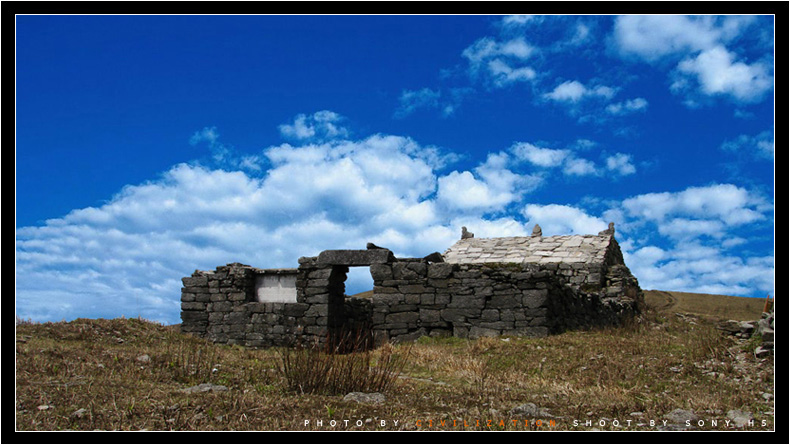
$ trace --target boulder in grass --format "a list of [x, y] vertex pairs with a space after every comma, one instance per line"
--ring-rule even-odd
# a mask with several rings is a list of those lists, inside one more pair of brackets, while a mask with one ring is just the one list
[[380, 404], [386, 401], [386, 397], [382, 394], [377, 392], [372, 393], [356, 392], [352, 392], [344, 395], [343, 401], [354, 401], [358, 403], [367, 404]]

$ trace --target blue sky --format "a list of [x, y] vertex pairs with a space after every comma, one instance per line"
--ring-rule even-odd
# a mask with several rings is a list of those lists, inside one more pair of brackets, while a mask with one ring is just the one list
[[[643, 288], [762, 297], [774, 290], [774, 18], [770, 16], [552, 16], [16, 16], [16, 313], [37, 321], [138, 315], [166, 323], [179, 322], [180, 277], [235, 261], [259, 267], [296, 267], [298, 258], [333, 248], [363, 248], [368, 241], [391, 248], [398, 256], [422, 256], [448, 248], [459, 237], [462, 224], [479, 237], [525, 235], [540, 223], [545, 235], [597, 233], [613, 220], [628, 265]], [[354, 269], [347, 286], [350, 294], [371, 285], [365, 271]]]

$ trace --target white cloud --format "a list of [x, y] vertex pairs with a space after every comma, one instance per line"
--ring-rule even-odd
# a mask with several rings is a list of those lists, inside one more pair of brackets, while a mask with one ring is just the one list
[[[522, 205], [525, 196], [551, 176], [522, 173], [520, 162], [543, 168], [562, 168], [566, 174], [593, 174], [595, 166], [587, 160], [576, 158], [572, 150], [554, 150], [526, 143], [515, 144], [509, 151], [494, 152], [472, 170], [440, 171], [458, 155], [399, 136], [375, 135], [359, 140], [341, 139], [339, 127], [322, 126], [340, 120], [334, 112], [304, 115], [304, 128], [297, 129], [298, 116], [290, 131], [315, 131], [300, 145], [283, 144], [269, 147], [253, 157], [265, 161], [266, 169], [235, 170], [183, 163], [172, 167], [157, 179], [125, 187], [104, 205], [74, 210], [39, 227], [20, 227], [16, 234], [16, 315], [42, 320], [58, 320], [88, 315], [96, 317], [141, 316], [159, 321], [178, 322], [180, 278], [194, 271], [237, 261], [263, 268], [296, 266], [296, 259], [332, 248], [362, 248], [368, 241], [394, 249], [397, 255], [417, 257], [445, 249], [458, 239], [461, 224], [482, 237], [524, 235], [537, 222], [547, 234], [594, 233], [605, 228], [608, 221], [581, 208], [564, 205]], [[656, 193], [634, 196], [602, 213], [618, 223], [618, 238], [632, 251], [638, 278], [649, 283], [729, 289], [728, 294], [753, 285], [760, 289], [772, 285], [766, 277], [751, 278], [772, 263], [769, 257], [731, 257], [699, 240], [714, 239], [723, 250], [744, 245], [743, 238], [730, 235], [742, 225], [766, 220], [770, 205], [748, 190], [725, 184], [687, 189], [677, 193]], [[193, 134], [194, 143], [221, 144], [216, 128], [210, 126]], [[735, 273], [753, 273], [748, 278], [729, 277], [716, 267], [732, 267]], [[659, 237], [677, 245], [656, 247], [644, 239]], [[502, 213], [519, 205], [521, 214]], [[630, 163], [614, 162], [615, 171]], [[339, 137], [320, 141], [331, 134]]]
[[503, 18], [502, 23], [507, 26], [522, 26], [528, 23], [540, 21], [542, 19], [538, 16], [532, 15], [510, 15]]
[[637, 263], [647, 265], [654, 265], [660, 261], [668, 258], [668, 253], [662, 249], [655, 246], [647, 246], [639, 249], [629, 255], [628, 262], [632, 259], [636, 261]]
[[216, 127], [204, 127], [203, 129], [195, 132], [191, 137], [189, 141], [191, 145], [195, 145], [202, 142], [208, 142], [211, 146], [218, 141], [219, 135], [217, 131]]
[[[756, 16], [703, 16], [653, 15], [648, 16], [622, 16], [615, 19], [614, 40], [621, 54], [627, 57], [634, 57], [657, 65], [678, 63], [671, 73], [671, 91], [685, 96], [684, 103], [690, 107], [697, 107], [701, 104], [696, 95], [730, 97], [740, 102], [750, 103], [761, 100], [773, 86], [772, 66], [762, 61], [750, 63], [738, 60], [738, 56], [726, 46], [738, 41], [746, 29], [756, 23]], [[770, 51], [765, 51], [764, 57], [771, 57]]]
[[528, 220], [527, 226], [531, 227], [535, 224], [540, 225], [544, 236], [576, 234], [595, 234], [607, 228], [608, 223], [599, 218], [589, 215], [584, 211], [575, 207], [555, 204], [545, 205], [530, 204], [524, 207], [522, 213]]
[[764, 131], [755, 136], [751, 136], [743, 134], [731, 140], [727, 140], [721, 145], [721, 149], [728, 152], [739, 153], [746, 153], [758, 159], [774, 159], [775, 153], [775, 145], [773, 135], [771, 131]]
[[534, 69], [524, 65], [524, 62], [532, 57], [536, 49], [520, 37], [501, 42], [489, 37], [485, 37], [478, 40], [464, 50], [461, 55], [468, 61], [470, 73], [474, 76], [484, 75], [484, 79], [489, 79], [497, 87], [503, 87], [514, 83], [534, 80], [537, 74]]
[[608, 170], [623, 176], [634, 174], [636, 169], [632, 163], [631, 155], [620, 153], [607, 157], [606, 162], [606, 166]]
[[717, 220], [712, 220], [680, 218], [674, 218], [663, 223], [658, 226], [658, 231], [660, 234], [673, 239], [682, 239], [697, 238], [704, 235], [719, 239], [725, 235], [725, 224]]
[[[210, 269], [235, 260], [260, 267], [295, 267], [298, 256], [313, 255], [327, 248], [363, 248], [366, 241], [402, 239], [399, 254], [407, 256], [425, 255], [425, 238], [442, 231], [448, 215], [439, 215], [431, 198], [438, 184], [431, 163], [443, 155], [431, 147], [422, 147], [407, 138], [376, 135], [360, 141], [340, 141], [296, 147], [286, 144], [267, 149], [264, 154], [270, 161], [270, 168], [262, 175], [183, 164], [172, 167], [160, 179], [126, 187], [109, 202], [101, 206], [75, 210], [40, 227], [24, 227], [17, 230], [17, 314], [51, 321], [74, 317], [89, 312], [97, 316], [139, 315], [161, 321], [178, 322], [180, 278], [197, 269]], [[44, 295], [58, 303], [40, 302]]]
[[399, 98], [400, 106], [395, 112], [395, 117], [400, 118], [404, 117], [412, 113], [416, 110], [422, 108], [435, 108], [439, 107], [439, 100], [441, 96], [440, 91], [435, 91], [429, 88], [425, 88], [418, 90], [404, 90]]
[[[724, 251], [749, 243], [738, 235], [738, 220], [730, 218], [750, 202], [760, 202], [761, 198], [750, 196], [745, 202], [737, 197], [742, 193], [733, 186], [726, 185], [704, 188], [691, 188], [675, 194], [657, 193], [632, 197], [604, 212], [604, 218], [600, 218], [579, 207], [554, 204], [545, 205], [529, 204], [521, 212], [527, 219], [527, 228], [539, 223], [545, 236], [572, 234], [589, 234], [605, 228], [608, 221], [615, 221], [618, 239], [627, 265], [638, 279], [642, 288], [733, 295], [752, 295], [756, 292], [774, 292], [774, 265], [772, 256], [756, 256], [750, 252], [741, 257]], [[646, 208], [657, 206], [658, 212], [654, 214], [643, 212], [632, 213], [635, 201]], [[720, 201], [734, 199], [737, 203], [729, 207]], [[724, 193], [721, 199], [713, 196], [718, 192]], [[645, 226], [654, 223], [655, 228]], [[711, 213], [718, 216], [707, 217]], [[759, 219], [766, 217], [760, 213]]]
[[511, 148], [511, 151], [518, 159], [526, 161], [541, 167], [555, 167], [561, 165], [570, 154], [570, 150], [541, 148], [530, 143], [523, 142], [514, 144]]
[[288, 139], [297, 140], [328, 140], [338, 138], [344, 138], [349, 136], [348, 128], [337, 125], [345, 119], [340, 115], [328, 110], [323, 110], [310, 115], [300, 114], [295, 117], [293, 123], [280, 125], [279, 129], [282, 136]]
[[702, 218], [721, 221], [728, 226], [735, 226], [762, 220], [764, 216], [761, 211], [763, 201], [757, 197], [751, 196], [747, 190], [730, 184], [719, 184], [705, 187], [690, 187], [683, 191], [675, 193], [668, 192], [643, 194], [624, 200], [622, 205], [629, 215], [648, 221], [662, 223], [671, 217], [689, 217]]
[[722, 36], [721, 31], [716, 27], [714, 18], [709, 16], [695, 17], [676, 15], [628, 15], [617, 17], [614, 27], [614, 37], [619, 49], [623, 54], [636, 56], [651, 62], [670, 55], [679, 54], [711, 48]]
[[739, 234], [740, 225], [748, 221], [759, 221], [766, 218], [769, 208], [760, 204], [763, 199], [733, 185], [726, 184], [706, 187], [691, 187], [678, 193], [652, 193], [629, 198], [602, 213], [605, 218], [600, 218], [579, 207], [553, 204], [546, 205], [530, 204], [523, 208], [522, 213], [527, 219], [527, 228], [537, 223], [542, 227], [544, 235], [589, 234], [605, 228], [608, 221], [616, 222], [617, 236], [627, 265], [638, 279], [642, 288], [733, 295], [752, 295], [756, 292], [774, 293], [774, 261], [772, 256], [760, 256], [750, 252], [741, 257], [724, 251], [748, 244]]
[[[269, 147], [259, 157], [266, 160], [267, 171], [237, 171], [184, 163], [172, 167], [159, 178], [137, 185], [126, 186], [105, 205], [74, 210], [39, 227], [24, 227], [17, 229], [17, 315], [42, 320], [57, 320], [86, 315], [106, 317], [137, 316], [168, 322], [178, 322], [180, 278], [197, 269], [207, 269], [237, 261], [259, 267], [294, 267], [298, 257], [313, 255], [330, 248], [362, 248], [367, 241], [393, 248], [399, 256], [421, 256], [448, 248], [457, 238], [461, 220], [494, 237], [523, 232], [523, 227], [512, 218], [488, 219], [485, 212], [501, 210], [541, 184], [541, 177], [513, 173], [508, 167], [512, 160], [508, 153], [493, 153], [473, 171], [458, 171], [439, 177], [436, 172], [453, 156], [435, 147], [424, 147], [405, 137], [374, 135], [358, 141], [335, 140], [298, 146], [287, 144]], [[197, 132], [196, 142], [217, 142], [218, 133], [212, 129]], [[312, 122], [327, 122], [320, 116], [312, 115]]]
[[574, 103], [589, 98], [596, 98], [611, 99], [615, 93], [615, 89], [607, 86], [600, 85], [589, 88], [578, 81], [575, 80], [571, 81], [566, 81], [558, 85], [550, 92], [543, 95], [545, 98], [560, 102], [567, 102]]
[[633, 274], [637, 276], [643, 289], [655, 289], [730, 295], [753, 295], [756, 291], [774, 293], [774, 262], [772, 257], [751, 257], [744, 259], [734, 256], [723, 254], [719, 249], [703, 246], [694, 242], [680, 242], [671, 250], [658, 252], [653, 250], [642, 252], [649, 248], [644, 248], [625, 258]]
[[[523, 161], [542, 168], [552, 168], [561, 166], [564, 174], [570, 176], [600, 176], [605, 172], [598, 169], [592, 160], [577, 157], [573, 151], [568, 149], [552, 149], [540, 147], [530, 143], [520, 142], [513, 145], [510, 150], [518, 160]], [[636, 169], [632, 162], [632, 156], [621, 152], [606, 158], [605, 162], [607, 171], [618, 176], [624, 176], [634, 174]], [[590, 140], [577, 141], [575, 145], [583, 150], [595, 145]]]
[[452, 209], [464, 211], [474, 211], [483, 212], [500, 211], [510, 204], [519, 201], [525, 193], [532, 191], [540, 185], [543, 179], [538, 176], [517, 174], [508, 169], [509, 157], [506, 153], [493, 153], [488, 155], [487, 161], [476, 168], [477, 177], [468, 171], [461, 172], [455, 171], [438, 179], [438, 187], [437, 198], [438, 202]]
[[533, 54], [534, 48], [529, 45], [523, 38], [517, 38], [504, 42], [498, 42], [490, 37], [486, 37], [478, 40], [462, 52], [462, 56], [466, 58], [474, 68], [489, 59], [503, 56], [523, 60], [527, 59]]
[[591, 32], [590, 28], [587, 24], [583, 23], [577, 23], [573, 37], [570, 39], [569, 44], [573, 46], [579, 45], [588, 40], [591, 36]]
[[594, 163], [590, 160], [579, 158], [571, 158], [566, 161], [563, 171], [566, 175], [575, 176], [585, 176], [596, 175], [599, 173]]
[[[773, 87], [773, 81], [769, 67], [762, 63], [747, 64], [742, 62], [736, 62], [732, 53], [722, 46], [717, 46], [701, 52], [695, 57], [682, 60], [678, 65], [677, 71], [681, 74], [693, 78], [699, 86], [700, 91], [707, 95], [728, 95], [740, 101], [747, 102], [754, 102], [759, 100]], [[675, 83], [675, 90], [684, 90], [687, 82], [680, 81]]]
[[[419, 90], [403, 90], [399, 99], [400, 104], [393, 114], [394, 118], [404, 118], [416, 111], [420, 109], [435, 109], [440, 111], [440, 116], [445, 118], [453, 115], [458, 109], [466, 96], [468, 96], [473, 90], [470, 88], [450, 88], [444, 91], [438, 89], [434, 90], [430, 88], [423, 88]], [[520, 77], [520, 73], [512, 72], [509, 76], [516, 77]]]
[[616, 103], [611, 104], [606, 107], [606, 111], [613, 115], [624, 115], [646, 110], [648, 103], [645, 99], [640, 97], [640, 98], [631, 99]]
[[503, 86], [515, 82], [531, 80], [535, 78], [536, 74], [534, 70], [528, 67], [513, 68], [506, 62], [500, 59], [494, 59], [488, 62], [488, 68], [489, 72], [493, 78], [494, 83], [498, 86]]
[[228, 146], [220, 141], [220, 135], [215, 127], [204, 127], [203, 129], [196, 132], [190, 137], [189, 143], [194, 146], [204, 143], [208, 146], [214, 162], [218, 164], [223, 164], [233, 168], [254, 169], [260, 169], [258, 157], [253, 156], [249, 156], [242, 162], [238, 161], [234, 156], [232, 147]]

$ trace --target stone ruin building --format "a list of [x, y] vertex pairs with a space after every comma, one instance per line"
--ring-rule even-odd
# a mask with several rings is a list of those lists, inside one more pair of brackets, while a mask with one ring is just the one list
[[[627, 269], [611, 223], [608, 229], [598, 234], [543, 237], [539, 226], [527, 237], [477, 238], [463, 227], [462, 238], [442, 254], [434, 253], [422, 258], [396, 258], [390, 250], [369, 243], [365, 250], [325, 250], [315, 257], [301, 257], [297, 268], [261, 269], [237, 263], [217, 267], [215, 271], [197, 271], [182, 280], [181, 308], [182, 331], [206, 338], [214, 342], [258, 347], [292, 345], [296, 343], [324, 345], [346, 332], [360, 329], [370, 334], [374, 344], [413, 340], [423, 336], [453, 336], [467, 338], [486, 336], [545, 336], [566, 330], [615, 325], [639, 312], [644, 299], [637, 280]], [[369, 267], [374, 285], [371, 299], [345, 296], [345, 281], [350, 267]]]

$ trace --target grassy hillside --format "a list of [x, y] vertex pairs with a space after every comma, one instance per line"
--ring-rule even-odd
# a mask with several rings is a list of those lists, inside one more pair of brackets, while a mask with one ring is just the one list
[[[679, 428], [661, 424], [680, 409], [692, 411], [698, 418], [692, 428], [722, 430], [739, 428], [725, 423], [733, 410], [748, 411], [755, 423], [741, 428], [759, 430], [773, 429], [773, 358], [757, 360], [747, 346], [725, 336], [704, 320], [652, 312], [627, 327], [567, 333], [546, 338], [483, 338], [478, 340], [422, 338], [416, 343], [372, 350], [371, 366], [379, 368], [390, 351], [407, 359], [383, 403], [361, 403], [343, 400], [343, 394], [302, 394], [282, 371], [282, 349], [251, 350], [239, 347], [216, 345], [182, 334], [171, 328], [137, 319], [92, 320], [81, 319], [66, 323], [22, 324], [16, 327], [16, 429], [21, 430], [364, 430], [591, 430], [652, 430]], [[227, 390], [189, 393], [183, 391], [200, 384], [222, 385]]]
[[677, 312], [693, 314], [714, 319], [755, 320], [760, 318], [765, 305], [765, 299], [705, 294], [648, 290], [645, 294], [645, 300], [648, 305], [662, 313], [673, 313]]

